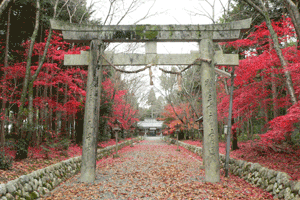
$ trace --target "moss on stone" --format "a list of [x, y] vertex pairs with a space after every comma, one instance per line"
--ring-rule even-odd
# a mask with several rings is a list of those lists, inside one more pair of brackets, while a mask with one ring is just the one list
[[37, 192], [32, 192], [28, 195], [30, 195], [31, 199], [35, 199], [39, 197]]
[[200, 30], [197, 32], [199, 38], [201, 38], [202, 34]]
[[147, 39], [151, 40], [156, 38], [158, 34], [158, 26], [151, 26], [151, 29], [149, 30], [144, 30], [147, 28], [143, 25], [137, 25], [136, 28], [136, 34], [142, 39]]
[[144, 38], [144, 34], [145, 26], [143, 25], [137, 25], [136, 28], [136, 34], [142, 38]]
[[169, 37], [172, 38], [174, 32], [174, 28], [171, 24], [169, 27]]

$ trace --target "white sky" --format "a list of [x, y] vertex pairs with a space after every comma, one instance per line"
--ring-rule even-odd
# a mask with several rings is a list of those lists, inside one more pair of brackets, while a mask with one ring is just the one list
[[[158, 13], [158, 14], [149, 18], [139, 22], [138, 24], [211, 24], [212, 20], [200, 14], [209, 15], [212, 17], [214, 10], [215, 16], [214, 18], [216, 22], [223, 12], [222, 3], [227, 9], [228, 0], [156, 0], [154, 6], [153, 4], [154, 0], [141, 0], [146, 2], [143, 5], [139, 7], [133, 12], [127, 15], [120, 24], [133, 24], [144, 16], [148, 11], [152, 5], [152, 8], [150, 14]], [[195, 43], [158, 43], [157, 48], [157, 53], [188, 53], [192, 50], [198, 50], [198, 45]], [[103, 22], [109, 10], [109, 0], [87, 0], [89, 6], [91, 2], [95, 3], [93, 8], [97, 11], [93, 14], [93, 18], [101, 18]], [[159, 77], [161, 72], [158, 68], [152, 70], [154, 78], [154, 86], [149, 86], [149, 76], [145, 76], [144, 80], [145, 82], [145, 86], [141, 93], [147, 94], [152, 87], [160, 89]], [[130, 5], [131, 2], [136, 0], [124, 0], [125, 4], [119, 7]], [[135, 52], [144, 52], [144, 47], [135, 50]], [[115, 17], [111, 24], [114, 24], [119, 20]], [[140, 98], [140, 106], [145, 106], [144, 102]], [[122, 44], [115, 49], [121, 51], [122, 51]], [[130, 67], [126, 67], [127, 70], [134, 69]], [[214, 1], [215, 3], [214, 9], [212, 8]], [[131, 77], [126, 73], [127, 78]], [[144, 72], [148, 75], [148, 70]], [[157, 91], [157, 97], [160, 95]], [[169, 68], [165, 66], [164, 68]]]
[[[142, 21], [137, 24], [210, 24], [213, 22], [206, 17], [198, 15], [196, 16], [191, 16], [190, 13], [200, 13], [212, 16], [213, 14], [212, 6], [215, 1], [215, 6], [214, 10], [215, 14], [215, 21], [221, 16], [223, 11], [222, 4], [227, 8], [228, 0], [156, 0], [151, 10], [151, 13], [161, 13], [148, 19]], [[143, 16], [153, 4], [154, 0], [139, 0], [146, 2], [141, 6], [133, 12], [125, 17], [121, 24], [131, 24], [135, 22]], [[87, 0], [89, 6], [93, 1], [94, 5], [94, 8], [96, 11], [93, 16], [95, 18], [102, 18], [103, 22], [108, 12], [109, 6], [109, 1], [113, 0]], [[126, 7], [133, 1], [138, 1], [136, 0], [124, 0]]]

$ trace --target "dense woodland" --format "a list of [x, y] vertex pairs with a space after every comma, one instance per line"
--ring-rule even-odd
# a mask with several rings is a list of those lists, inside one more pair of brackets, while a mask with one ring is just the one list
[[[88, 44], [74, 44], [63, 41], [61, 32], [51, 31], [48, 19], [54, 18], [74, 23], [107, 24], [110, 18], [95, 20], [90, 18], [94, 8], [86, 6], [86, 2], [77, 0], [63, 1], [58, 0], [34, 1], [18, 1], [2, 0], [0, 8], [0, 94], [1, 122], [0, 126], [1, 142], [0, 167], [8, 168], [9, 152], [14, 151], [15, 160], [28, 158], [28, 149], [34, 147], [42, 149], [47, 152], [54, 148], [68, 148], [73, 144], [81, 144], [82, 140], [87, 74], [87, 68], [79, 66], [67, 67], [63, 65], [64, 54], [78, 54], [83, 50], [90, 50]], [[234, 68], [235, 77], [233, 84], [229, 78], [217, 76], [218, 116], [220, 139], [224, 139], [224, 126], [228, 124], [230, 88], [233, 86], [232, 130], [233, 150], [239, 148], [238, 140], [254, 140], [258, 148], [267, 148], [275, 151], [296, 148], [300, 145], [300, 86], [300, 74], [299, 19], [299, 6], [297, 1], [287, 0], [272, 0], [260, 5], [261, 0], [232, 1], [228, 10], [224, 9], [224, 14], [216, 23], [223, 23], [252, 17], [253, 21], [251, 29], [243, 34], [241, 39], [234, 42], [216, 44], [216, 50], [222, 49], [224, 53], [240, 53], [240, 65]], [[145, 99], [149, 108], [138, 108], [139, 104], [132, 85], [137, 85], [121, 79], [121, 74], [109, 67], [104, 69], [100, 107], [99, 141], [108, 140], [113, 137], [112, 130], [113, 122], [117, 119], [122, 123], [122, 138], [130, 137], [128, 133], [134, 129], [137, 121], [152, 117], [165, 121], [165, 135], [174, 135], [177, 123], [181, 124], [181, 136], [192, 139], [201, 139], [202, 100], [200, 68], [195, 66], [182, 73], [182, 77], [164, 73], [159, 77], [162, 89], [157, 99], [153, 88]], [[223, 66], [219, 68], [232, 73], [233, 67]], [[186, 66], [179, 66], [171, 69], [178, 72]]]

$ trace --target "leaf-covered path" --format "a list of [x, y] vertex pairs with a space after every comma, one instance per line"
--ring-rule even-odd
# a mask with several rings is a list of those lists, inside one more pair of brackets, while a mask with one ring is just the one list
[[80, 175], [75, 176], [58, 187], [45, 197], [44, 199], [118, 199], [256, 199], [273, 199], [270, 194], [252, 186], [243, 180], [234, 176], [227, 178], [221, 178], [221, 182], [216, 184], [204, 183], [204, 169], [202, 169], [202, 161], [200, 157], [180, 147], [180, 152], [176, 150], [176, 146], [167, 144], [158, 140], [147, 140], [139, 143], [132, 147], [126, 147], [119, 151], [120, 158], [114, 160], [111, 156], [97, 162], [97, 177], [95, 183], [91, 184], [80, 183], [79, 180]]

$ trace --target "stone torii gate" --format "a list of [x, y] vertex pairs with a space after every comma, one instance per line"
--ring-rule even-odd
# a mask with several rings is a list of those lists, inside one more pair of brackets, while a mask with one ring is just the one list
[[[215, 72], [220, 73], [226, 76], [231, 76], [219, 70], [215, 69], [215, 65], [238, 65], [238, 55], [224, 55], [219, 52], [214, 52], [213, 47], [213, 42], [220, 42], [233, 41], [239, 38], [241, 31], [247, 31], [250, 27], [251, 19], [248, 19], [224, 24], [204, 25], [100, 25], [96, 26], [71, 24], [55, 20], [51, 20], [51, 25], [52, 29], [62, 31], [64, 40], [71, 42], [90, 42], [90, 52], [83, 52], [79, 55], [65, 55], [65, 65], [88, 65], [87, 95], [86, 98], [84, 122], [82, 162], [81, 173], [81, 181], [86, 182], [92, 182], [95, 180], [96, 158], [96, 145], [99, 115], [99, 106], [101, 87], [102, 67], [111, 63], [116, 66], [130, 65], [130, 66], [151, 64], [156, 65], [188, 65], [192, 63], [195, 65], [201, 65], [201, 77], [203, 112], [204, 138], [205, 180], [209, 182], [220, 182], [220, 176], [219, 152], [218, 139], [217, 112], [215, 77]], [[156, 54], [156, 42], [199, 42], [199, 52], [192, 52], [189, 54]], [[104, 42], [146, 42], [146, 54], [114, 54], [110, 52], [104, 52]], [[203, 61], [193, 62], [200, 57]]]

